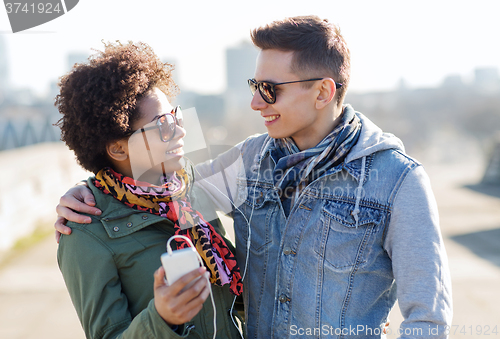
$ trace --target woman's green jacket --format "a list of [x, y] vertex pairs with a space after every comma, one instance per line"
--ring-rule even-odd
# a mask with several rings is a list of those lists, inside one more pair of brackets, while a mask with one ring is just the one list
[[[71, 235], [61, 237], [57, 255], [58, 263], [71, 298], [87, 338], [97, 339], [124, 338], [144, 339], [198, 338], [208, 339], [213, 337], [213, 310], [209, 296], [201, 311], [190, 322], [178, 327], [175, 331], [160, 317], [155, 308], [153, 290], [154, 272], [161, 266], [160, 257], [166, 250], [167, 240], [174, 234], [173, 223], [166, 218], [129, 208], [111, 196], [103, 193], [93, 185], [90, 177], [87, 184], [94, 195], [97, 207], [104, 212], [99, 216], [91, 216], [92, 222], [88, 224], [67, 223], [72, 229]], [[223, 288], [212, 285], [217, 314], [217, 338], [238, 338], [239, 335], [231, 320], [229, 312], [233, 299], [227, 284]], [[192, 197], [193, 207], [201, 211], [209, 208], [210, 201], [199, 192], [193, 191]], [[222, 236], [226, 235], [218, 219], [210, 222]], [[228, 240], [228, 246], [232, 246]]]

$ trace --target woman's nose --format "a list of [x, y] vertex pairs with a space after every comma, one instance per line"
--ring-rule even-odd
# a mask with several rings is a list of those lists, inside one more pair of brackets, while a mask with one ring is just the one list
[[176, 125], [175, 135], [175, 139], [179, 140], [180, 139], [184, 138], [186, 135], [186, 130], [178, 125]]

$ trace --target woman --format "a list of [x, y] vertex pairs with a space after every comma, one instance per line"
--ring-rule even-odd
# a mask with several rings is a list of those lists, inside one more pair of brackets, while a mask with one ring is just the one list
[[[217, 313], [217, 338], [234, 338], [239, 336], [227, 311], [231, 308], [234, 294], [241, 294], [241, 278], [229, 243], [223, 238], [224, 232], [218, 220], [208, 223], [191, 205], [201, 208], [210, 208], [208, 199], [204, 199], [200, 192], [191, 192], [192, 182], [191, 167], [184, 162], [182, 149], [184, 133], [181, 109], [172, 107], [168, 99], [174, 95], [177, 88], [171, 77], [171, 66], [162, 63], [149, 46], [142, 43], [119, 44], [106, 44], [104, 51], [90, 58], [88, 64], [78, 64], [59, 81], [60, 93], [56, 99], [56, 105], [63, 116], [58, 124], [62, 132], [62, 140], [73, 150], [80, 165], [96, 175], [86, 181], [95, 197], [96, 205], [103, 213], [99, 216], [91, 216], [92, 222], [85, 225], [67, 222], [72, 229], [71, 235], [61, 237], [58, 252], [58, 263], [87, 338], [212, 338], [214, 330], [212, 305], [208, 299], [209, 287], [205, 279], [198, 279], [191, 287], [182, 290], [192, 281], [205, 274], [210, 276]], [[175, 234], [187, 236], [193, 241], [206, 266], [187, 274], [168, 287], [164, 279], [165, 273], [160, 264], [160, 255], [165, 252], [167, 240]], [[175, 241], [178, 248], [187, 247], [185, 241]], [[144, 148], [149, 156], [144, 162]]]

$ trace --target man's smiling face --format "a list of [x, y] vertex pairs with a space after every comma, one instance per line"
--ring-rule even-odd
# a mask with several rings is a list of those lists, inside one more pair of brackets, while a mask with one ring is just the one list
[[[265, 119], [265, 125], [268, 131], [269, 136], [277, 139], [282, 138], [291, 137], [300, 149], [305, 149], [315, 146], [317, 142], [311, 145], [311, 140], [315, 140], [315, 136], [321, 128], [323, 124], [320, 113], [314, 109], [317, 96], [319, 92], [314, 84], [307, 89], [300, 83], [294, 83], [276, 86], [276, 102], [273, 104], [269, 104], [264, 101], [257, 90], [251, 102], [252, 109], [261, 112], [261, 116]], [[294, 52], [267, 49], [260, 52], [257, 61], [255, 76], [255, 81], [267, 81], [275, 83], [300, 80], [304, 79], [291, 71], [292, 60]]]

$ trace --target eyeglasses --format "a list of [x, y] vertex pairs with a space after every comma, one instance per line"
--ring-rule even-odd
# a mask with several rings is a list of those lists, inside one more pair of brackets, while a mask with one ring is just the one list
[[176, 106], [170, 113], [166, 113], [156, 116], [152, 121], [156, 120], [156, 124], [154, 126], [144, 127], [132, 132], [128, 133], [128, 137], [138, 131], [144, 132], [153, 129], [158, 128], [160, 138], [163, 142], [167, 142], [171, 140], [175, 137], [176, 126], [184, 127], [183, 119], [183, 115], [180, 106]]
[[[274, 104], [276, 101], [276, 94], [275, 87], [279, 85], [294, 83], [313, 81], [321, 80], [324, 78], [314, 78], [310, 79], [294, 81], [278, 83], [274, 83], [266, 81], [262, 81], [258, 82], [254, 79], [248, 79], [248, 85], [253, 96], [258, 89], [261, 96], [266, 103], [270, 104]], [[343, 85], [340, 83], [335, 83], [337, 89]]]

